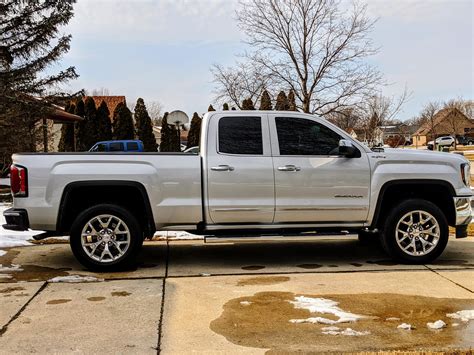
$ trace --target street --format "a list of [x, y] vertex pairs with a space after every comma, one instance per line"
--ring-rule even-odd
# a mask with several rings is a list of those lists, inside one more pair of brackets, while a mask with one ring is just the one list
[[[65, 240], [60, 240], [32, 246], [6, 249], [7, 253], [0, 257], [0, 353], [124, 353], [163, 353], [167, 354], [202, 353], [327, 352], [397, 350], [467, 350], [474, 346], [474, 321], [457, 317], [459, 311], [474, 310], [474, 239], [451, 240], [445, 253], [432, 265], [402, 265], [392, 262], [375, 246], [361, 246], [356, 239], [338, 238], [307, 242], [292, 242], [264, 244], [204, 244], [203, 240], [183, 241], [154, 241], [145, 243], [138, 268], [127, 272], [98, 274], [89, 272], [76, 262]], [[427, 324], [442, 320], [446, 325], [439, 329], [428, 328]], [[396, 328], [403, 323], [410, 325], [412, 330]], [[342, 318], [349, 314], [356, 317], [348, 322]], [[325, 310], [313, 305], [323, 303]]]

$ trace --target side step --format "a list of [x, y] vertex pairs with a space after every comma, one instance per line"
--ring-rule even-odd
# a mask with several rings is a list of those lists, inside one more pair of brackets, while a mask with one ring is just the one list
[[204, 237], [204, 242], [209, 244], [228, 243], [251, 243], [274, 242], [302, 242], [315, 241], [325, 237], [352, 237], [357, 238], [358, 234], [352, 233], [330, 233], [326, 234], [299, 234], [291, 236], [289, 235], [265, 235], [237, 236], [218, 236], [220, 237], [212, 236]]

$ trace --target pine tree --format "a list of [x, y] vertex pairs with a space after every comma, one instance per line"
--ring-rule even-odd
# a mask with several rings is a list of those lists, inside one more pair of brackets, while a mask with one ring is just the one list
[[215, 111], [216, 111], [213, 107], [211, 103], [208, 108], [208, 112]]
[[86, 149], [84, 150], [89, 150], [98, 140], [98, 133], [97, 110], [94, 101], [92, 97], [87, 97], [84, 103], [85, 121], [85, 132], [86, 130], [85, 136], [83, 140]]
[[107, 105], [103, 99], [97, 110], [97, 141], [106, 141], [112, 139], [112, 126], [110, 118], [110, 112]]
[[224, 111], [229, 110], [229, 105], [226, 103], [223, 104], [223, 109]]
[[143, 99], [139, 98], [137, 101], [134, 111], [135, 115], [135, 125], [138, 139], [142, 141], [144, 145], [144, 150], [147, 152], [157, 152], [157, 146], [156, 139], [153, 133], [152, 123]]
[[259, 110], [272, 110], [272, 105], [270, 96], [267, 90], [264, 90], [261, 96], [261, 99], [260, 106]]
[[295, 99], [295, 94], [293, 90], [292, 89], [289, 91], [288, 98], [288, 110], [291, 111], [297, 111]]
[[162, 120], [161, 137], [160, 148], [160, 152], [169, 152], [170, 150], [170, 137], [171, 131], [170, 127], [167, 122], [168, 112], [165, 112], [163, 117]]
[[249, 99], [244, 99], [242, 103], [242, 110], [255, 110], [255, 108], [252, 99], [248, 98]]
[[202, 120], [197, 113], [196, 111], [193, 115], [191, 122], [190, 129], [188, 133], [187, 144], [187, 149], [195, 146], [199, 146], [200, 144], [200, 140], [201, 126]]
[[[63, 123], [61, 129], [61, 136], [58, 148], [58, 152], [75, 152], [74, 145], [74, 123]], [[75, 113], [75, 105], [72, 103], [68, 103], [65, 108], [65, 111], [69, 113]]]
[[181, 139], [178, 133], [178, 130], [175, 125], [173, 125], [171, 126], [170, 137], [170, 151], [173, 152], [181, 152]]
[[120, 102], [116, 107], [114, 111], [113, 118], [113, 135], [114, 139], [121, 140], [127, 140], [134, 139], [135, 134], [134, 129], [134, 125], [131, 112], [124, 103]]
[[280, 111], [287, 111], [289, 107], [289, 105], [287, 97], [284, 91], [280, 91], [277, 97], [276, 105], [275, 106], [275, 110]]
[[[86, 135], [87, 133], [86, 128], [86, 124], [85, 120], [76, 123], [75, 131], [76, 151], [86, 151], [91, 147], [87, 147], [87, 140]], [[85, 117], [85, 109], [84, 102], [81, 97], [76, 103], [74, 114], [81, 117]]]
[[36, 100], [32, 98], [47, 95], [52, 96], [70, 96], [55, 90], [61, 84], [78, 77], [74, 67], [70, 67], [59, 72], [53, 72], [62, 56], [70, 50], [71, 35], [62, 34], [63, 28], [73, 16], [73, 7], [74, 1], [32, 1], [2, 0], [0, 4], [0, 175], [3, 170], [3, 161], [6, 167], [11, 161], [11, 154], [20, 151], [34, 151], [36, 144], [34, 132], [36, 128], [36, 123], [52, 110], [50, 103], [46, 100]]

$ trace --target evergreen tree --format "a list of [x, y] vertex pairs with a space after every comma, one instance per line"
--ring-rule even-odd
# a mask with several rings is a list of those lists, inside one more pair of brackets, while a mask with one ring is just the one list
[[[85, 120], [76, 123], [75, 132], [76, 151], [86, 151], [91, 147], [87, 147], [87, 140], [86, 135], [87, 133], [86, 128], [86, 124]], [[81, 117], [85, 118], [85, 109], [84, 102], [81, 97], [76, 103], [74, 114]]]
[[36, 145], [35, 133], [36, 123], [52, 110], [50, 103], [46, 100], [36, 100], [31, 97], [46, 96], [54, 97], [61, 96], [70, 96], [54, 90], [61, 84], [78, 77], [73, 66], [58, 72], [53, 72], [61, 58], [70, 49], [71, 35], [63, 34], [63, 28], [73, 16], [73, 7], [74, 1], [32, 1], [2, 0], [0, 4], [0, 176], [10, 163], [12, 153], [22, 151], [35, 151]]
[[288, 98], [288, 110], [291, 111], [297, 111], [295, 99], [295, 94], [293, 90], [292, 89], [289, 91]]
[[167, 122], [168, 112], [165, 112], [162, 121], [161, 126], [162, 124], [161, 133], [160, 152], [169, 152], [170, 150], [171, 129]]
[[289, 107], [288, 99], [284, 91], [280, 91], [277, 97], [276, 105], [275, 106], [275, 110], [280, 111], [286, 111], [290, 108]]
[[215, 111], [215, 110], [212, 105], [211, 103], [208, 108], [208, 112]]
[[260, 106], [259, 110], [272, 110], [272, 105], [270, 96], [267, 90], [264, 90], [261, 96], [261, 99]]
[[104, 141], [112, 139], [112, 126], [110, 118], [110, 112], [107, 105], [103, 99], [97, 110], [97, 141]]
[[175, 125], [173, 125], [169, 128], [171, 128], [170, 135], [170, 151], [173, 152], [181, 152], [181, 139], [178, 133], [178, 130]]
[[255, 108], [253, 102], [249, 97], [248, 99], [244, 99], [242, 103], [242, 110], [255, 110]]
[[114, 111], [113, 118], [113, 135], [114, 139], [121, 140], [125, 140], [134, 139], [135, 134], [134, 129], [134, 125], [131, 112], [124, 103], [120, 102], [116, 107]]
[[94, 101], [92, 97], [87, 97], [84, 103], [85, 131], [86, 132], [83, 141], [86, 149], [84, 150], [89, 150], [98, 140], [98, 133], [97, 110]]
[[135, 113], [135, 125], [138, 139], [142, 141], [144, 145], [144, 150], [147, 152], [157, 152], [157, 146], [156, 139], [153, 133], [152, 123], [143, 99], [139, 98], [137, 101], [134, 111]]
[[201, 126], [202, 120], [197, 113], [198, 112], [195, 112], [192, 118], [187, 140], [187, 149], [195, 146], [199, 146], [200, 144], [200, 140]]
[[[58, 148], [58, 152], [75, 152], [74, 145], [74, 123], [63, 123], [61, 129], [61, 136]], [[75, 105], [72, 103], [68, 103], [65, 108], [65, 111], [73, 114], [75, 111]]]
[[224, 111], [229, 110], [229, 105], [226, 103], [223, 104], [223, 109]]

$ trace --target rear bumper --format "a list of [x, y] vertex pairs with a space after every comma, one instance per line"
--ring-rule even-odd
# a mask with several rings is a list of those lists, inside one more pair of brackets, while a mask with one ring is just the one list
[[2, 227], [7, 230], [24, 231], [29, 229], [29, 222], [27, 210], [23, 209], [9, 208], [2, 213], [5, 218], [6, 222]]

